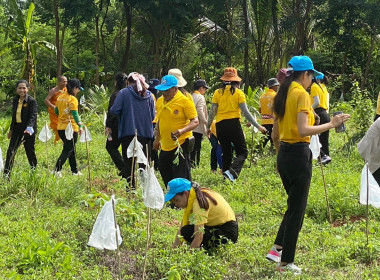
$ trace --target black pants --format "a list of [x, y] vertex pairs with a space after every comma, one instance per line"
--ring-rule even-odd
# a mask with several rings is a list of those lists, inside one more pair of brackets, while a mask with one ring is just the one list
[[[321, 157], [325, 155], [329, 156], [329, 130], [328, 130], [320, 134], [319, 135], [319, 139], [322, 146], [321, 149], [320, 155]], [[330, 117], [326, 110], [321, 108], [316, 108], [315, 110], [316, 114], [320, 117], [320, 124], [330, 123]]]
[[203, 134], [195, 132], [193, 132], [193, 137], [194, 135], [195, 141], [194, 148], [190, 155], [191, 167], [193, 167], [194, 168], [199, 166], [200, 160], [201, 148], [201, 144], [203, 136]]
[[277, 159], [277, 163], [278, 171], [280, 175], [285, 189], [288, 196], [287, 203], [287, 208], [275, 240], [275, 244], [283, 247], [281, 261], [289, 263], [294, 261], [295, 251], [299, 233], [302, 227], [308, 196], [311, 178], [312, 176], [312, 154], [308, 143], [285, 144], [281, 143]]
[[372, 174], [374, 178], [379, 185], [380, 187], [380, 168], [378, 169], [373, 173]]
[[161, 150], [159, 157], [159, 170], [162, 178], [166, 187], [169, 181], [175, 178], [183, 178], [187, 179], [191, 181], [190, 157], [188, 150], [188, 142], [187, 140], [181, 145], [183, 152], [183, 156], [179, 155], [179, 161], [178, 165], [174, 164], [173, 162], [176, 156], [175, 153], [177, 148], [170, 151], [165, 151]]
[[376, 114], [374, 120], [375, 122], [380, 116], [380, 115]]
[[119, 151], [119, 148], [121, 144], [121, 140], [118, 137], [118, 130], [116, 129], [117, 130], [112, 130], [111, 137], [112, 135], [112, 139], [110, 142], [107, 138], [106, 147], [106, 149], [108, 152], [112, 160], [120, 172], [121, 171], [122, 171], [124, 167], [124, 161], [122, 156]]
[[[223, 172], [229, 170], [236, 180], [239, 175], [243, 166], [244, 162], [247, 157], [248, 153], [244, 136], [239, 119], [235, 118], [236, 119], [227, 119], [216, 123], [216, 127], [218, 138], [222, 148], [223, 157]], [[236, 153], [236, 157], [232, 163], [232, 144], [234, 148]]]
[[[152, 139], [151, 146], [151, 160], [154, 164], [154, 169], [157, 170], [158, 170], [159, 161], [158, 158], [158, 151], [153, 149], [153, 140], [155, 139]], [[153, 123], [153, 130], [155, 129], [156, 123]]]
[[[134, 138], [134, 136], [126, 136], [121, 139], [122, 147], [122, 152], [124, 163], [124, 168], [122, 174], [123, 178], [126, 178], [128, 183], [129, 187], [136, 188], [135, 177], [136, 176], [132, 176], [132, 180], [131, 181], [131, 177], [135, 172], [135, 164], [132, 165], [132, 157], [128, 158], [127, 155], [127, 151], [128, 147]], [[137, 140], [141, 143], [143, 147], [143, 151], [149, 162], [150, 159], [151, 149], [151, 143], [152, 139], [150, 138], [141, 137], [137, 137]], [[145, 168], [145, 164], [139, 164], [139, 168]], [[128, 186], [127, 189], [129, 189]]]
[[58, 133], [60, 137], [63, 142], [63, 149], [60, 156], [57, 161], [55, 169], [57, 171], [61, 171], [62, 167], [65, 163], [67, 159], [69, 159], [69, 163], [71, 170], [71, 172], [76, 173], [78, 172], [76, 159], [75, 146], [78, 136], [78, 132], [73, 132], [73, 139], [69, 140], [66, 139], [65, 130], [58, 130]]
[[13, 166], [14, 160], [17, 150], [23, 141], [24, 148], [31, 168], [35, 168], [37, 165], [37, 159], [35, 153], [35, 133], [31, 136], [28, 134], [24, 134], [26, 127], [21, 124], [16, 123], [13, 129], [12, 134], [7, 152], [5, 164], [4, 169], [4, 174], [9, 175]]
[[[218, 226], [204, 226], [204, 231], [202, 243], [202, 247], [207, 250], [211, 248], [215, 248], [221, 244], [226, 244], [229, 240], [236, 244], [238, 237], [238, 223], [235, 221], [230, 221], [226, 223]], [[190, 243], [193, 241], [194, 233], [194, 225], [186, 225], [181, 228], [181, 235], [186, 241]]]

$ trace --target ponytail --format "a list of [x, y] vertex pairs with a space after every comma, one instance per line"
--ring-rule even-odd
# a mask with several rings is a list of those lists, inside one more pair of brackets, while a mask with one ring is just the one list
[[215, 205], [217, 205], [217, 202], [214, 197], [207, 192], [206, 193], [207, 188], [201, 188], [199, 184], [195, 182], [192, 182], [192, 187], [194, 190], [196, 194], [197, 200], [199, 204], [200, 208], [207, 210], [209, 209], [209, 202], [207, 199], [207, 198]]
[[232, 95], [234, 94], [236, 89], [239, 88], [240, 82], [234, 81], [231, 82], [227, 81], [223, 81], [222, 87], [221, 89], [221, 93], [223, 96], [224, 92], [224, 91], [227, 85], [230, 85], [231, 87], [231, 89], [230, 90]]

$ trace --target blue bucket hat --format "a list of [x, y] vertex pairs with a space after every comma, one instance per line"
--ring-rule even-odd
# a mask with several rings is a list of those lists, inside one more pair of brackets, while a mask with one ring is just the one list
[[182, 178], [174, 178], [176, 179], [172, 179], [168, 184], [168, 191], [165, 196], [165, 202], [166, 202], [172, 199], [175, 195], [184, 191], [189, 191], [191, 188], [191, 183], [189, 180]]
[[173, 87], [177, 87], [178, 83], [178, 81], [176, 77], [171, 75], [167, 75], [163, 77], [161, 81], [161, 84], [155, 87], [155, 89], [162, 91], [168, 90], [169, 89]]
[[290, 71], [288, 70], [299, 71], [304, 71], [311, 70], [315, 73], [313, 73], [313, 77], [316, 77], [324, 74], [321, 73], [314, 69], [313, 63], [311, 59], [307, 56], [295, 56], [291, 58], [292, 59], [288, 62], [290, 69], [287, 70]]

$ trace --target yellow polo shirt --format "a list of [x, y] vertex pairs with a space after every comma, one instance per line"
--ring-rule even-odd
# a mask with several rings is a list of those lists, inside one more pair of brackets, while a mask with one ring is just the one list
[[203, 224], [207, 226], [218, 226], [230, 221], [236, 221], [235, 213], [234, 212], [226, 200], [219, 194], [215, 192], [210, 190], [211, 191], [203, 191], [210, 194], [216, 201], [217, 205], [213, 204], [213, 203], [210, 199], [206, 198], [209, 203], [209, 209], [207, 210], [200, 208], [199, 204], [196, 198], [193, 203], [193, 208], [191, 216], [193, 220], [195, 225], [201, 225]]
[[19, 99], [16, 111], [16, 123], [20, 123], [22, 122], [21, 115], [22, 108], [23, 104], [23, 99], [22, 101], [19, 97]]
[[378, 97], [377, 101], [377, 105], [376, 114], [379, 115], [380, 115], [380, 91]]
[[218, 104], [218, 108], [216, 116], [216, 122], [218, 122], [227, 119], [240, 118], [241, 114], [239, 104], [246, 102], [245, 94], [242, 90], [238, 89], [235, 90], [234, 94], [231, 94], [231, 86], [227, 85], [224, 90], [224, 93], [221, 88], [215, 91], [212, 99], [212, 103]]
[[[163, 97], [159, 98], [156, 103], [157, 119], [159, 122], [159, 128], [161, 139], [161, 149], [164, 151], [170, 151], [177, 148], [176, 142], [172, 140], [171, 133], [176, 131], [184, 127], [189, 124], [190, 120], [198, 116], [196, 110], [194, 103], [190, 99], [186, 97], [179, 91], [178, 91], [173, 98], [173, 99], [168, 102], [165, 102]], [[186, 139], [192, 136], [192, 132], [188, 131], [180, 136], [178, 139], [180, 146], [184, 143]]]
[[310, 97], [307, 91], [297, 82], [293, 81], [289, 88], [285, 106], [285, 113], [283, 119], [278, 119], [278, 123], [280, 135], [280, 141], [289, 143], [306, 142], [310, 142], [310, 136], [302, 137], [299, 136], [297, 124], [297, 116], [299, 112], [306, 112], [308, 116], [308, 124], [313, 127], [314, 123], [314, 115], [311, 104]]
[[70, 121], [71, 123], [74, 131], [77, 132], [79, 131], [79, 128], [74, 119], [71, 113], [72, 110], [78, 111], [78, 101], [76, 97], [65, 92], [61, 94], [58, 98], [55, 106], [57, 107], [59, 111], [58, 122], [57, 130], [65, 130]]
[[313, 104], [314, 102], [313, 97], [318, 96], [320, 101], [320, 103], [318, 107], [316, 108], [322, 108], [328, 111], [329, 109], [329, 94], [325, 85], [324, 84], [320, 84], [320, 86], [317, 85], [319, 84], [313, 83], [311, 87], [310, 92], [311, 103]]
[[276, 94], [276, 93], [277, 92], [272, 89], [268, 89], [264, 94], [262, 94], [259, 100], [260, 104], [262, 120], [261, 124], [273, 124], [274, 122], [273, 109], [273, 101]]

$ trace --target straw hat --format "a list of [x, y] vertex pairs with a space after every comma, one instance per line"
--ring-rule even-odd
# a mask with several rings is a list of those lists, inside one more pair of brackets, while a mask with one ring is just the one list
[[182, 74], [181, 70], [177, 69], [170, 69], [168, 73], [168, 75], [171, 75], [176, 77], [178, 81], [178, 85], [176, 86], [181, 87], [182, 87], [186, 86], [187, 82], [183, 77]]
[[226, 67], [224, 71], [224, 74], [220, 79], [224, 81], [228, 81], [230, 82], [235, 81], [240, 82], [242, 79], [238, 76], [237, 71], [235, 68], [231, 67]]

